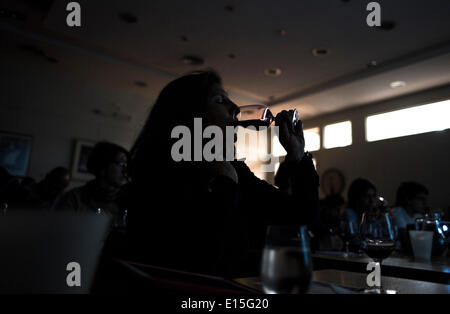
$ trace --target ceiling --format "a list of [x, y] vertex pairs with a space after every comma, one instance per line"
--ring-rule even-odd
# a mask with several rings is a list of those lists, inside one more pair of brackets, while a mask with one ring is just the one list
[[[94, 83], [127, 91], [154, 100], [161, 89], [172, 79], [186, 72], [207, 67], [215, 69], [222, 75], [226, 89], [238, 104], [261, 102], [271, 104], [275, 111], [294, 106], [298, 108], [303, 118], [309, 118], [354, 106], [361, 105], [450, 83], [450, 4], [449, 0], [416, 1], [408, 0], [380, 1], [383, 25], [395, 25], [392, 29], [371, 28], [366, 25], [366, 6], [369, 1], [353, 0], [284, 0], [210, 1], [206, 0], [186, 1], [163, 0], [157, 1], [139, 0], [127, 1], [111, 0], [79, 1], [82, 9], [82, 28], [71, 28], [65, 25], [67, 1], [27, 0], [2, 0], [0, 8], [19, 13], [19, 18], [4, 13], [0, 15], [0, 34], [2, 42], [2, 54], [19, 63], [27, 58], [56, 59], [57, 63], [47, 62], [49, 71], [55, 71]], [[187, 54], [204, 58], [204, 64], [199, 66], [185, 65], [180, 59]], [[265, 76], [264, 71], [269, 68], [281, 68], [281, 75], [277, 77]], [[29, 53], [17, 47], [25, 45], [37, 46], [42, 53]], [[326, 56], [313, 56], [313, 48], [324, 48], [330, 50]], [[404, 80], [407, 86], [393, 89], [389, 86], [391, 81]], [[121, 14], [136, 19], [136, 23], [126, 23], [120, 18]], [[135, 81], [146, 83], [144, 87], [136, 86]]]

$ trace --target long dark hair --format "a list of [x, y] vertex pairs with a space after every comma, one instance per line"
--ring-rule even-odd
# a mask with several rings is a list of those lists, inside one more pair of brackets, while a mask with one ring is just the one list
[[348, 206], [354, 210], [359, 210], [361, 197], [369, 190], [371, 189], [375, 191], [376, 193], [376, 188], [369, 180], [361, 178], [356, 178], [352, 183], [349, 188], [348, 193]]
[[204, 118], [205, 116], [206, 105], [211, 93], [214, 85], [221, 85], [221, 78], [217, 73], [210, 70], [189, 73], [169, 83], [161, 92], [155, 103], [145, 124], [131, 151], [131, 162], [130, 169], [132, 181], [138, 184], [145, 184], [152, 177], [156, 176], [160, 173], [164, 172], [164, 176], [168, 176], [167, 170], [173, 167], [175, 163], [172, 159], [171, 154], [171, 148], [173, 144], [177, 139], [171, 139], [171, 132], [174, 127], [178, 125], [184, 125], [191, 128], [195, 117]]

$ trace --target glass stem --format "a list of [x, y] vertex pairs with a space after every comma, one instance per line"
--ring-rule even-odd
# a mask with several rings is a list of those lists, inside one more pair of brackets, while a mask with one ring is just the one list
[[382, 275], [381, 271], [382, 259], [378, 259], [374, 261], [379, 265], [379, 269], [380, 283], [379, 287], [380, 293], [383, 293], [382, 282]]

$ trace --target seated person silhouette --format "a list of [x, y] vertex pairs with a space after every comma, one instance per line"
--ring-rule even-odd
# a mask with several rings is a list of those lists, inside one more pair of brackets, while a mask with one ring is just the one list
[[[377, 191], [375, 187], [369, 180], [361, 178], [356, 178], [351, 184], [348, 191], [348, 196], [347, 207], [344, 212], [343, 217], [343, 222], [349, 225], [351, 224], [354, 230], [358, 230], [360, 226], [362, 215], [365, 211], [372, 211], [376, 209], [377, 205]], [[358, 238], [354, 238], [350, 243], [349, 249], [352, 251], [358, 251], [360, 247], [360, 241]]]
[[393, 223], [399, 228], [405, 228], [409, 224], [414, 224], [416, 218], [421, 218], [426, 213], [427, 209], [427, 201], [428, 191], [425, 186], [415, 182], [403, 182], [399, 187], [397, 191], [396, 202], [396, 207], [392, 208]]
[[95, 178], [84, 185], [73, 189], [64, 194], [54, 207], [58, 210], [93, 211], [112, 215], [112, 221], [116, 224], [120, 220], [123, 213], [123, 207], [121, 202], [123, 193], [123, 188], [128, 182], [127, 170], [128, 156], [128, 151], [118, 145], [106, 142], [101, 142], [96, 144], [88, 159], [87, 166], [89, 172], [95, 175]]
[[236, 134], [227, 139], [225, 129], [234, 123], [237, 105], [230, 100], [222, 87], [221, 78], [214, 71], [199, 71], [181, 77], [169, 83], [161, 92], [131, 152], [131, 167], [130, 210], [128, 218], [128, 234], [133, 258], [155, 265], [187, 271], [231, 277], [259, 273], [259, 256], [251, 256], [249, 248], [261, 249], [264, 241], [266, 227], [270, 225], [306, 225], [312, 221], [318, 211], [318, 177], [310, 154], [304, 152], [304, 139], [301, 121], [294, 127], [292, 120], [293, 111], [283, 111], [276, 116], [276, 125], [280, 127], [280, 141], [287, 152], [287, 156], [279, 168], [275, 182], [278, 188], [256, 177], [243, 161], [206, 160], [196, 161], [175, 161], [172, 155], [172, 146], [179, 138], [172, 138], [172, 130], [177, 126], [186, 126], [194, 135], [194, 118], [201, 118], [203, 127], [218, 126], [223, 132], [225, 141], [236, 141]]
[[46, 174], [43, 180], [37, 183], [33, 183], [30, 178], [24, 178], [21, 183], [21, 187], [24, 191], [24, 195], [21, 203], [21, 207], [26, 208], [49, 209], [53, 208], [54, 205], [58, 198], [61, 197], [64, 191], [69, 185], [71, 177], [69, 170], [63, 167], [56, 167]]

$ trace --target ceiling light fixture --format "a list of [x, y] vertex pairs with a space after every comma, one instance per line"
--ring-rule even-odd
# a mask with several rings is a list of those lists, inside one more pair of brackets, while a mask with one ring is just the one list
[[316, 48], [312, 50], [312, 54], [317, 57], [322, 56], [328, 55], [330, 53], [329, 49], [323, 48]]
[[264, 74], [269, 77], [276, 77], [280, 76], [282, 71], [280, 70], [282, 69], [276, 68], [269, 68], [264, 71]]
[[204, 63], [204, 59], [198, 56], [188, 55], [187, 56], [183, 56], [181, 60], [183, 64], [188, 65], [203, 65]]
[[128, 24], [138, 23], [138, 18], [134, 15], [131, 13], [127, 12], [118, 13], [121, 20]]
[[120, 109], [115, 110], [111, 111], [106, 111], [96, 108], [95, 108], [91, 111], [94, 115], [106, 118], [109, 118], [120, 121], [130, 121], [132, 118], [132, 116], [130, 115], [120, 113]]
[[225, 11], [232, 12], [234, 11], [234, 6], [230, 5], [227, 5], [224, 7]]
[[135, 81], [135, 85], [139, 87], [146, 87], [148, 86], [146, 82], [142, 81]]
[[376, 60], [371, 60], [373, 61], [370, 61], [367, 65], [368, 68], [375, 67], [379, 64], [378, 63]]
[[286, 35], [286, 30], [282, 29], [279, 29], [276, 31], [279, 36], [282, 37]]
[[392, 88], [396, 88], [403, 87], [407, 84], [403, 81], [394, 81], [390, 83], [390, 87]]

